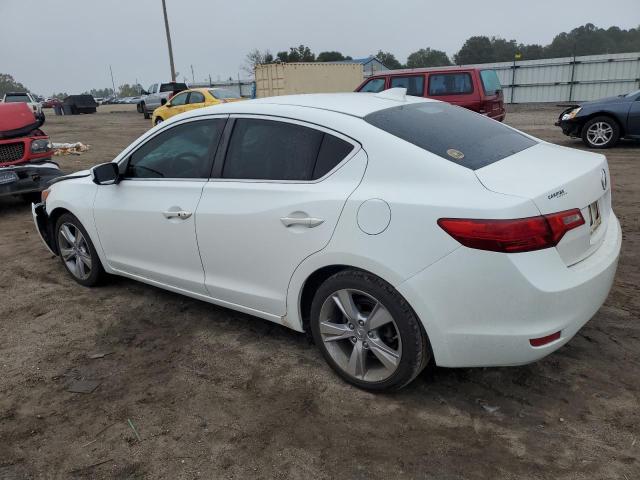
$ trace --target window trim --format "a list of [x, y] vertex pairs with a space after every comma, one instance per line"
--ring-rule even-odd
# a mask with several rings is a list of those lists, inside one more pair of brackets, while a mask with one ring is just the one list
[[[197, 91], [190, 91], [188, 96], [187, 103], [184, 105], [193, 105], [199, 103], [206, 103], [206, 97], [203, 92]], [[202, 96], [203, 100], [200, 102], [191, 103], [191, 97], [194, 93]], [[176, 96], [180, 94], [181, 92], [180, 93], [176, 95]]]
[[[175, 106], [185, 106], [189, 104], [190, 97], [192, 92], [188, 91], [184, 91], [178, 93], [169, 99], [168, 102], [171, 102], [174, 98], [179, 96], [181, 95], [185, 95], [186, 97], [185, 103], [177, 105]], [[174, 106], [173, 103], [172, 106]]]
[[[340, 169], [363, 149], [361, 143], [342, 133], [318, 124], [288, 117], [274, 115], [256, 114], [243, 114], [231, 114], [223, 132], [214, 163], [212, 174], [209, 181], [216, 182], [255, 183], [286, 184], [314, 184], [322, 182]], [[267, 120], [293, 124], [317, 130], [334, 136], [350, 144], [354, 147], [351, 152], [329, 171], [323, 176], [317, 179], [307, 180], [283, 180], [261, 179], [243, 179], [223, 178], [221, 177], [227, 155], [231, 137], [237, 120], [242, 118]]]
[[[388, 85], [390, 84], [390, 76], [373, 76], [366, 80], [358, 90], [358, 92], [375, 94], [380, 93], [387, 89], [388, 89]], [[381, 91], [379, 92], [364, 92], [363, 89], [367, 84], [380, 79], [384, 80], [383, 81], [383, 87]]]
[[[437, 72], [429, 73], [428, 77], [427, 94], [428, 97], [437, 97], [456, 96], [471, 95], [475, 93], [474, 77], [471, 71], [454, 71], [450, 72]], [[430, 85], [432, 76], [437, 75], [457, 75], [464, 74], [468, 75], [470, 79], [471, 88], [470, 92], [458, 93], [431, 94]]]
[[209, 177], [193, 178], [145, 178], [129, 177], [123, 176], [121, 181], [174, 181], [197, 182], [207, 182], [211, 177], [211, 172], [216, 159], [219, 147], [223, 144], [223, 140], [229, 123], [229, 114], [221, 114], [215, 115], [197, 116], [167, 125], [163, 122], [160, 124], [164, 127], [135, 145], [117, 162], [120, 172], [126, 172], [129, 163], [132, 155], [153, 139], [173, 128], [193, 122], [221, 119], [225, 121], [222, 133], [215, 147], [211, 141], [208, 151], [209, 163]]
[[[396, 75], [390, 75], [389, 78], [388, 88], [406, 88], [404, 87], [393, 87], [392, 84], [394, 78], [400, 78], [419, 77], [423, 77], [422, 94], [420, 95], [412, 95], [410, 96], [415, 96], [419, 98], [425, 98], [425, 89], [427, 86], [428, 81], [425, 81], [427, 76], [424, 74], [410, 74], [402, 75], [398, 74]], [[410, 95], [408, 92], [407, 91], [407, 95]]]

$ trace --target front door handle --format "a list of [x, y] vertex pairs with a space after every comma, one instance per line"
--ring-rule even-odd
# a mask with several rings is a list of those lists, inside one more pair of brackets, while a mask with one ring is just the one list
[[177, 218], [184, 219], [182, 220], [188, 219], [191, 215], [192, 217], [192, 212], [185, 211], [181, 210], [177, 211], [167, 211], [163, 212], [164, 217], [168, 219]]
[[287, 227], [298, 225], [305, 226], [309, 228], [313, 228], [323, 223], [325, 221], [322, 219], [311, 217], [283, 217], [279, 220]]

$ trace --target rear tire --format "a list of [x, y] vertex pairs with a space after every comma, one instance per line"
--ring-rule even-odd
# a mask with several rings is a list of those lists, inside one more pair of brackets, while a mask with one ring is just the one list
[[423, 330], [419, 320], [409, 304], [390, 284], [372, 274], [358, 270], [344, 270], [328, 278], [317, 290], [311, 306], [310, 325], [313, 337], [327, 363], [346, 381], [360, 388], [374, 392], [398, 390], [414, 380], [427, 364], [431, 357], [427, 335]]
[[60, 258], [66, 270], [76, 282], [84, 286], [91, 287], [99, 284], [104, 277], [105, 273], [95, 248], [89, 236], [79, 220], [73, 215], [69, 213], [65, 213], [57, 220], [54, 231], [56, 243]]
[[620, 133], [620, 128], [616, 120], [607, 116], [598, 116], [587, 121], [582, 128], [581, 136], [584, 144], [589, 148], [600, 149], [610, 148], [616, 145], [619, 139]]
[[136, 108], [138, 113], [143, 113], [144, 105], [144, 104], [145, 103], [142, 102], [138, 103]]

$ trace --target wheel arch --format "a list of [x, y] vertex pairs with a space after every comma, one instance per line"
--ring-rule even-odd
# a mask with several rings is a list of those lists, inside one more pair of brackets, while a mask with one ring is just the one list
[[608, 110], [599, 110], [588, 114], [585, 116], [580, 126], [580, 130], [579, 134], [582, 135], [582, 130], [587, 122], [597, 117], [607, 117], [615, 121], [618, 126], [621, 138], [625, 135], [625, 131], [624, 124], [620, 119], [616, 113]]

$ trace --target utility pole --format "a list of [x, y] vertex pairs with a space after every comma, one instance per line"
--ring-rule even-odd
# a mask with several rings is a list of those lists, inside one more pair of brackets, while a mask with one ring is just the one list
[[190, 65], [192, 74], [192, 82], [195, 83], [195, 79], [193, 65]]
[[168, 20], [165, 0], [162, 0], [162, 4], [164, 17], [165, 26], [167, 39], [168, 49], [170, 63], [171, 75], [172, 82], [176, 82], [176, 75], [175, 71], [171, 40]]
[[111, 65], [109, 65], [110, 73], [112, 82], [113, 90], [113, 94], [115, 97], [116, 93], [115, 84], [113, 74]]

